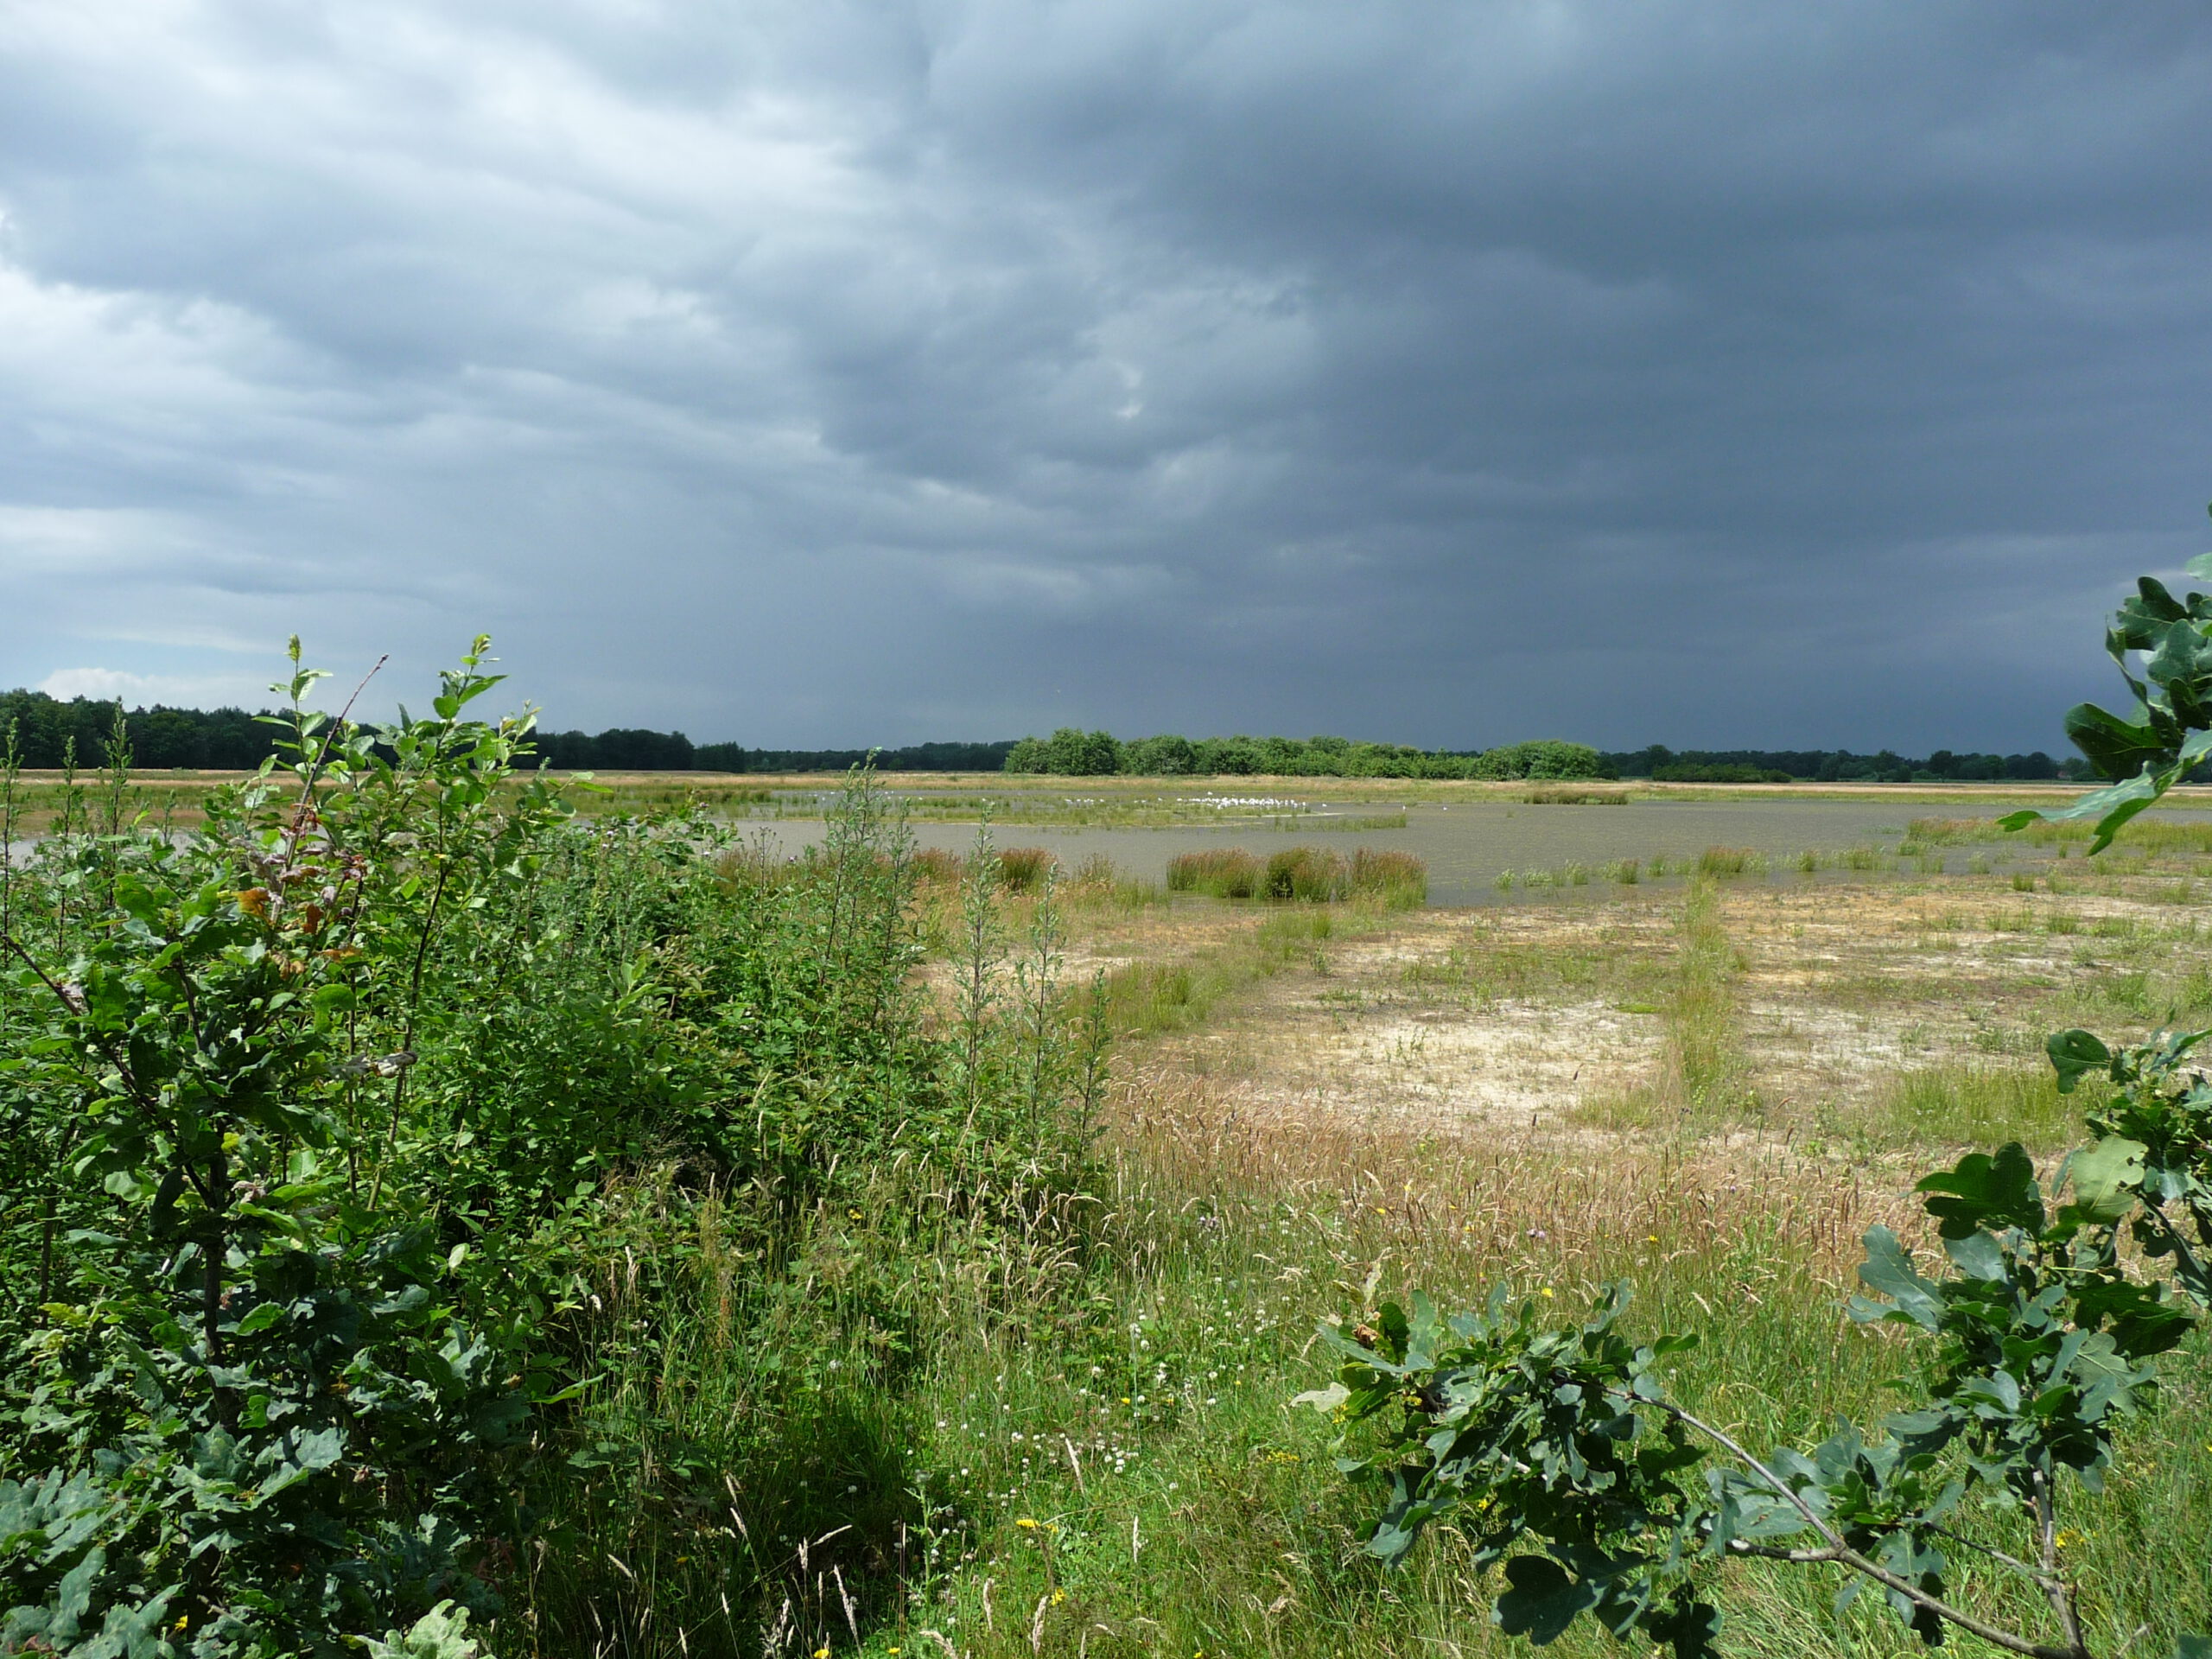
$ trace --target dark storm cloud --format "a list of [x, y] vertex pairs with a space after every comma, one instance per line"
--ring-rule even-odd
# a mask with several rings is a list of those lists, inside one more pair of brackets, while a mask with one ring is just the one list
[[2200, 7], [1161, 4], [329, 5], [126, 3], [110, 10], [18, 3], [0, 34], [0, 679], [195, 696], [257, 685], [269, 645], [296, 628], [340, 664], [395, 649], [404, 682], [480, 626], [561, 723], [679, 723], [698, 736], [786, 743], [1005, 734], [1071, 719], [1121, 728], [1334, 730], [1463, 746], [1548, 732], [1626, 742], [2050, 746], [2063, 703], [2101, 689], [2095, 619], [2122, 577], [2199, 551], [2212, 364], [2212, 26]]

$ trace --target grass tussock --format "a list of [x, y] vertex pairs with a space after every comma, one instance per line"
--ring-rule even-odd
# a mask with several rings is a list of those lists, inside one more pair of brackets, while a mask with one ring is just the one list
[[1738, 985], [1745, 962], [1726, 926], [1718, 891], [1709, 875], [1692, 876], [1676, 925], [1676, 948], [1669, 979], [1656, 1005], [1665, 1032], [1659, 1067], [1649, 1080], [1623, 1093], [1586, 1099], [1575, 1109], [1576, 1121], [1613, 1130], [1705, 1129], [1758, 1107], [1738, 1029]]
[[1205, 849], [1175, 855], [1169, 861], [1166, 880], [1170, 891], [1197, 893], [1223, 899], [1250, 899], [1260, 892], [1266, 868], [1257, 857], [1242, 849]]
[[1168, 889], [1230, 899], [1262, 898], [1281, 902], [1329, 903], [1357, 902], [1388, 909], [1413, 908], [1425, 902], [1427, 890], [1427, 866], [1416, 855], [1392, 849], [1355, 849], [1349, 856], [1332, 849], [1300, 844], [1274, 853], [1264, 861], [1242, 849], [1213, 849], [1178, 855], [1168, 862]]
[[1045, 880], [1048, 872], [1058, 869], [1059, 860], [1047, 849], [1037, 847], [1015, 847], [1000, 849], [996, 854], [999, 883], [1002, 891], [1011, 893], [1027, 893], [1036, 891]]
[[944, 889], [957, 888], [962, 880], [964, 868], [963, 861], [957, 855], [943, 849], [922, 849], [912, 853], [912, 859], [918, 881], [926, 886]]
[[[1137, 1067], [1117, 1091], [1109, 1143], [1114, 1170], [1098, 1249], [1115, 1267], [1083, 1351], [1009, 1332], [966, 1344], [933, 1375], [918, 1441], [937, 1465], [961, 1470], [960, 1496], [990, 1494], [914, 1595], [904, 1631], [870, 1634], [871, 1655], [935, 1629], [965, 1659], [1164, 1659], [1251, 1652], [1281, 1659], [1526, 1654], [1487, 1617], [1502, 1584], [1445, 1530], [1394, 1574], [1363, 1560], [1354, 1541], [1376, 1506], [1334, 1475], [1328, 1427], [1285, 1402], [1326, 1373], [1312, 1335], [1321, 1317], [1354, 1318], [1417, 1285], [1448, 1303], [1471, 1304], [1501, 1280], [1569, 1315], [1609, 1276], [1636, 1282], [1635, 1331], [1694, 1330], [1700, 1344], [1675, 1363], [1680, 1395], [1759, 1446], [1816, 1441], [1840, 1413], [1867, 1421], [1894, 1408], [1897, 1345], [1844, 1318], [1866, 1229], [1878, 1221], [1929, 1245], [1910, 1196], [1778, 1149], [1738, 1157], [1669, 1140], [1592, 1151], [1586, 1141], [1394, 1135], [1355, 1124], [1251, 1118], [1217, 1088], [1169, 1067]], [[2104, 1629], [2201, 1624], [2212, 1592], [2191, 1553], [2159, 1548], [2160, 1529], [2212, 1526], [2212, 1489], [2193, 1454], [2129, 1461], [2074, 1548], [2091, 1568]], [[1877, 1612], [1834, 1615], [1836, 1578], [1752, 1563], [1716, 1573], [1732, 1653], [1776, 1659], [1821, 1652], [1902, 1656], [1912, 1644]], [[2212, 1402], [2185, 1382], [2169, 1403], [2161, 1443], [2193, 1446], [2212, 1439]], [[1576, 1659], [1622, 1650], [1586, 1626], [1547, 1649]]]
[[1697, 855], [1696, 867], [1699, 873], [1707, 876], [1738, 876], [1748, 874], [1764, 874], [1767, 867], [1765, 859], [1753, 849], [1715, 845], [1706, 848]]
[[1315, 963], [1321, 944], [1341, 935], [1361, 931], [1372, 913], [1333, 906], [1281, 910], [1222, 945], [1177, 960], [1141, 960], [1109, 970], [1101, 981], [1102, 1014], [1110, 1030], [1121, 1035], [1147, 1037], [1186, 1029], [1205, 1019], [1224, 998], [1297, 964]]

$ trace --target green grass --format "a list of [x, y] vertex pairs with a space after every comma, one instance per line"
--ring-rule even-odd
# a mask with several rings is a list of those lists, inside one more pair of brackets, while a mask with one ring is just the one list
[[2037, 1153], [2061, 1150], [2083, 1139], [2082, 1116], [2099, 1096], [2088, 1087], [2070, 1096], [2059, 1094], [2051, 1066], [2039, 1056], [2013, 1067], [1953, 1065], [1908, 1072], [1897, 1078], [1877, 1114], [1879, 1128], [1890, 1144], [1924, 1147], [1993, 1147], [2016, 1139]]
[[[1208, 1659], [1255, 1652], [1294, 1659], [1525, 1654], [1488, 1620], [1498, 1582], [1440, 1529], [1394, 1575], [1358, 1552], [1377, 1502], [1335, 1474], [1329, 1426], [1287, 1402], [1329, 1376], [1313, 1327], [1415, 1287], [1464, 1305], [1503, 1279], [1575, 1316], [1604, 1279], [1634, 1281], [1633, 1331], [1696, 1333], [1673, 1379], [1683, 1401], [1758, 1446], [1817, 1441], [1839, 1413], [1871, 1424], [1902, 1402], [1889, 1382], [1915, 1363], [1910, 1347], [1844, 1317], [1862, 1231], [1878, 1219], [1933, 1247], [1903, 1187], [1958, 1146], [2018, 1135], [2048, 1155], [2070, 1140], [2082, 1099], [2057, 1097], [2035, 1058], [1901, 1072], [1881, 1111], [1882, 1162], [1858, 1168], [1816, 1150], [1721, 1153], [1702, 1134], [1738, 1121], [1739, 957], [1713, 880], [1698, 878], [1686, 893], [1670, 944], [1567, 950], [1518, 942], [1495, 918], [1471, 919], [1460, 947], [1404, 969], [1409, 986], [1485, 999], [1561, 992], [1646, 997], [1666, 1025], [1667, 1093], [1635, 1136], [1607, 1142], [1428, 1136], [1313, 1119], [1249, 1121], [1202, 1079], [1152, 1067], [1140, 1046], [1096, 1186], [1081, 1204], [1038, 1202], [1034, 1225], [962, 1234], [957, 1195], [944, 1195], [948, 1234], [924, 1246], [902, 1221], [918, 1208], [887, 1168], [880, 1194], [820, 1210], [791, 1253], [789, 1284], [767, 1287], [703, 1224], [677, 1317], [636, 1329], [600, 1389], [612, 1469], [575, 1526], [597, 1553], [543, 1561], [538, 1595], [604, 1655], [969, 1659]], [[2069, 1491], [2066, 1522], [2099, 1649], [2169, 1651], [2174, 1630], [2212, 1624], [2212, 1586], [2188, 1541], [2212, 1535], [2212, 1359], [2201, 1336], [2174, 1357], [2158, 1414], [2133, 1429], [2103, 1499]], [[1113, 1023], [1133, 1033], [1187, 1028], [1256, 983], [1380, 919], [1375, 912], [1306, 905], [1274, 909], [1208, 957], [1131, 965], [1108, 981]], [[1833, 1573], [1736, 1562], [1714, 1573], [1729, 1655], [1897, 1659], [1923, 1649], [1869, 1597], [1840, 1620]], [[669, 1509], [652, 1476], [662, 1459], [746, 1471], [721, 1509]], [[1968, 1560], [1954, 1587], [2024, 1623], [2040, 1616]], [[1622, 1651], [1586, 1626], [1556, 1645], [1566, 1659]], [[721, 1612], [766, 1593], [763, 1628]]]
[[[1758, 1446], [1817, 1440], [1839, 1412], [1868, 1421], [1893, 1408], [1897, 1344], [1841, 1317], [1855, 1202], [1821, 1166], [1774, 1164], [1736, 1187], [1678, 1152], [1595, 1170], [1484, 1149], [1301, 1136], [1268, 1149], [1195, 1113], [1166, 1112], [1131, 1126], [1116, 1154], [1114, 1273], [1078, 1325], [1052, 1336], [998, 1325], [951, 1347], [930, 1374], [906, 1428], [917, 1464], [943, 1471], [934, 1570], [918, 1585], [903, 1621], [863, 1630], [862, 1652], [938, 1652], [931, 1629], [966, 1656], [1086, 1654], [1163, 1659], [1258, 1651], [1294, 1659], [1526, 1651], [1489, 1625], [1486, 1604], [1500, 1587], [1440, 1531], [1395, 1576], [1363, 1560], [1352, 1541], [1379, 1500], [1346, 1489], [1332, 1470], [1329, 1428], [1287, 1402], [1328, 1374], [1311, 1333], [1323, 1315], [1352, 1316], [1414, 1284], [1465, 1303], [1502, 1276], [1574, 1313], [1600, 1278], [1624, 1274], [1639, 1283], [1638, 1330], [1693, 1329], [1701, 1342], [1675, 1373], [1683, 1398]], [[2160, 1545], [2212, 1529], [2212, 1414], [2201, 1340], [2181, 1356], [2161, 1420], [2141, 1425], [2108, 1497], [2070, 1508], [2096, 1630], [2108, 1649], [2141, 1621], [2155, 1643], [2212, 1615], [2212, 1592], [2194, 1552]], [[1918, 1645], [1873, 1607], [1837, 1622], [1831, 1572], [1736, 1565], [1716, 1576], [1731, 1654], [1904, 1656]], [[1585, 1627], [1556, 1649], [1575, 1656], [1620, 1650]], [[1967, 1565], [1962, 1594], [1987, 1593], [1990, 1577]], [[2037, 1610], [2011, 1598], [1999, 1604], [2028, 1622]], [[1421, 1168], [1413, 1184], [1373, 1172]]]
[[1205, 1020], [1224, 998], [1298, 963], [1312, 963], [1325, 941], [1369, 931], [1378, 918], [1371, 907], [1315, 906], [1276, 911], [1228, 943], [1183, 959], [1136, 962], [1109, 970], [1103, 980], [1107, 1018], [1112, 1029], [1123, 1035], [1147, 1036], [1182, 1030]]

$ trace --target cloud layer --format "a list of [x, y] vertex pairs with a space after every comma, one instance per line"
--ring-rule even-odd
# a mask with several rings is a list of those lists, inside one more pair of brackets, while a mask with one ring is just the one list
[[292, 631], [341, 671], [391, 650], [403, 695], [480, 628], [558, 723], [679, 725], [696, 737], [786, 745], [1011, 734], [1070, 721], [1122, 729], [1336, 731], [1463, 747], [1553, 732], [1610, 743], [2055, 747], [2058, 709], [2102, 690], [2095, 620], [2121, 579], [2198, 552], [2212, 429], [2212, 21], [2199, 6], [1398, 3], [785, 0], [737, 8], [619, 0], [485, 4], [19, 0], [0, 15], [0, 682], [258, 688]]

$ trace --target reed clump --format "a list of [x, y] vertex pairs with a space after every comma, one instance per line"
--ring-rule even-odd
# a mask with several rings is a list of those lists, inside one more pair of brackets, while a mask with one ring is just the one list
[[1259, 893], [1266, 870], [1260, 859], [1241, 848], [1199, 849], [1173, 856], [1167, 866], [1167, 885], [1170, 892], [1186, 892], [1224, 899], [1249, 899]]
[[1344, 896], [1348, 887], [1349, 868], [1347, 860], [1332, 850], [1300, 845], [1274, 854], [1268, 861], [1264, 887], [1268, 899], [1325, 902]]
[[1414, 908], [1426, 903], [1427, 892], [1427, 863], [1417, 855], [1402, 850], [1360, 848], [1354, 851], [1349, 875], [1350, 895], [1377, 903], [1387, 908]]
[[1282, 849], [1263, 861], [1243, 849], [1215, 849], [1179, 855], [1169, 861], [1168, 889], [1236, 899], [1262, 897], [1273, 901], [1314, 903], [1362, 902], [1389, 909], [1413, 908], [1427, 902], [1427, 866], [1418, 855], [1400, 850], [1357, 848], [1349, 855], [1303, 844]]
[[1025, 893], [1036, 891], [1045, 880], [1048, 872], [1057, 868], [1059, 861], [1048, 849], [1037, 847], [1019, 847], [1000, 849], [996, 855], [1001, 888], [1009, 893]]

